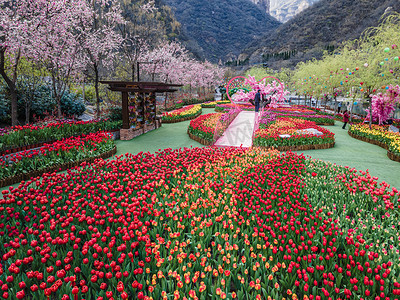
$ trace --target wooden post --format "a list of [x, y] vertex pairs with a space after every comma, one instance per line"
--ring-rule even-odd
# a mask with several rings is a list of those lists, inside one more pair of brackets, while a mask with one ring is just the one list
[[129, 129], [130, 127], [129, 117], [128, 96], [128, 92], [122, 92], [122, 117], [123, 123], [122, 128], [125, 129]]

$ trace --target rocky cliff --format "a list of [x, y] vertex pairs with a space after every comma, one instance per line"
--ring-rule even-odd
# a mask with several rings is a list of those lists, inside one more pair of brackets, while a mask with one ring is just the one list
[[309, 7], [316, 2], [320, 0], [271, 0], [270, 7], [270, 14], [278, 20], [283, 23], [287, 21], [304, 10]]
[[258, 6], [265, 12], [268, 14], [270, 13], [270, 0], [249, 0], [251, 1]]

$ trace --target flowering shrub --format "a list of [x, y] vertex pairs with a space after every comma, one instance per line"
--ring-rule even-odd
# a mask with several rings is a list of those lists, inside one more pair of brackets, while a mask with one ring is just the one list
[[[390, 117], [395, 110], [397, 104], [400, 103], [400, 87], [398, 84], [397, 86], [389, 85], [388, 89], [385, 94], [381, 93], [372, 96], [372, 120], [380, 125], [384, 124]], [[370, 119], [370, 109], [366, 109], [367, 115], [366, 119]]]
[[39, 125], [31, 124], [20, 126], [15, 126], [4, 131], [0, 135], [0, 152], [5, 150], [28, 145], [46, 142], [59, 140], [77, 135], [93, 133], [99, 131], [108, 131], [118, 129], [122, 127], [122, 121], [94, 120], [91, 121], [62, 121], [48, 122]]
[[399, 192], [366, 173], [318, 161], [309, 160], [293, 153], [280, 154], [264, 150], [208, 147], [191, 149], [167, 150], [154, 154], [127, 155], [110, 162], [100, 160], [90, 166], [85, 165], [64, 174], [55, 174], [21, 184], [18, 188], [3, 192], [4, 199], [0, 199], [0, 241], [1, 253], [0, 276], [3, 298], [22, 299], [165, 299], [290, 299], [398, 299], [400, 294], [398, 252], [400, 234], [398, 228]]
[[195, 119], [191, 121], [190, 122], [188, 129], [188, 133], [199, 138], [209, 142], [210, 144], [215, 141], [214, 140], [214, 134], [222, 114], [218, 113], [210, 113], [212, 114], [207, 114], [199, 116]]
[[[278, 118], [275, 120], [268, 116], [268, 121], [261, 121], [262, 125], [254, 134], [254, 145], [258, 146], [269, 147], [296, 146], [305, 145], [328, 144], [334, 143], [334, 134], [328, 130], [315, 124], [315, 122], [294, 118]], [[319, 136], [311, 133], [299, 132], [300, 130], [309, 129], [311, 128], [319, 131], [323, 134]], [[279, 135], [289, 135], [286, 137], [282, 137]]]
[[201, 114], [202, 110], [201, 105], [190, 105], [185, 107], [175, 110], [171, 112], [167, 112], [162, 115], [162, 121], [167, 123], [170, 122], [175, 122], [184, 121], [190, 119], [192, 119]]
[[389, 151], [397, 155], [400, 155], [400, 133], [392, 132], [388, 131], [388, 126], [372, 125], [372, 129], [370, 129], [368, 124], [358, 124], [350, 126], [349, 133], [360, 137], [364, 137], [372, 140], [380, 142], [386, 145], [388, 150]]
[[44, 146], [38, 149], [28, 150], [5, 156], [0, 157], [0, 179], [2, 179], [20, 174], [25, 174], [30, 172], [47, 168], [56, 165], [60, 165], [66, 163], [73, 162], [88, 158], [93, 157], [106, 152], [112, 150], [115, 144], [110, 134], [102, 132], [98, 132], [78, 137], [68, 138], [49, 144], [44, 144]]

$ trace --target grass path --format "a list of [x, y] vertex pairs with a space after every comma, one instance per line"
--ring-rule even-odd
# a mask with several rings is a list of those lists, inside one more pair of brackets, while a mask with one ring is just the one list
[[[326, 128], [334, 133], [336, 141], [334, 148], [329, 149], [304, 151], [304, 155], [338, 164], [338, 165], [347, 166], [361, 170], [369, 170], [372, 176], [377, 176], [380, 181], [384, 181], [395, 187], [400, 189], [400, 163], [390, 160], [387, 156], [387, 151], [381, 147], [363, 142], [352, 138], [348, 135], [347, 131], [341, 128], [343, 123], [336, 121], [336, 126], [326, 126]], [[169, 124], [163, 124], [161, 128], [138, 137], [130, 141], [116, 141], [117, 147], [117, 155], [128, 153], [136, 154], [140, 152], [149, 152], [153, 153], [166, 148], [176, 149], [186, 147], [204, 147], [197, 142], [190, 139], [186, 132], [190, 121], [184, 122]], [[203, 109], [203, 114], [214, 112], [214, 109]]]

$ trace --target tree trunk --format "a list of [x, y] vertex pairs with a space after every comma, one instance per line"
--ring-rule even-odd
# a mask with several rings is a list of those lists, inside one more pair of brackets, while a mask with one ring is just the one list
[[354, 105], [354, 102], [352, 102], [350, 110], [350, 119], [349, 120], [351, 124], [352, 122], [352, 113]]
[[26, 99], [25, 100], [25, 124], [29, 124], [30, 120], [30, 100]]
[[14, 83], [13, 82], [12, 86], [13, 87], [9, 86], [10, 90], [11, 102], [11, 120], [12, 124], [10, 125], [14, 126], [19, 124], [18, 119], [18, 104], [17, 106], [18, 101], [16, 88]]
[[84, 103], [86, 103], [85, 98], [85, 82], [83, 79], [82, 86], [82, 95]]
[[134, 83], [135, 79], [135, 63], [133, 62], [131, 66], [131, 72], [132, 70], [131, 78]]
[[97, 118], [100, 119], [100, 104], [99, 87], [99, 74], [97, 64], [94, 64], [95, 78], [95, 88], [96, 100]]
[[55, 98], [56, 99], [57, 113], [58, 118], [62, 118], [61, 103], [61, 96], [57, 94]]
[[336, 115], [337, 109], [337, 98], [336, 94], [334, 98], [335, 100], [334, 111], [334, 115]]
[[[0, 48], [0, 73], [7, 85], [9, 89], [11, 100], [10, 98], [11, 110], [11, 118], [12, 126], [14, 126], [18, 124], [17, 100], [17, 90], [15, 81], [9, 78], [5, 70], [5, 48]], [[15, 78], [16, 80], [16, 76], [14, 76]]]
[[368, 96], [369, 102], [370, 103], [369, 110], [369, 116], [370, 114], [369, 123], [369, 128], [372, 129], [372, 98]]

